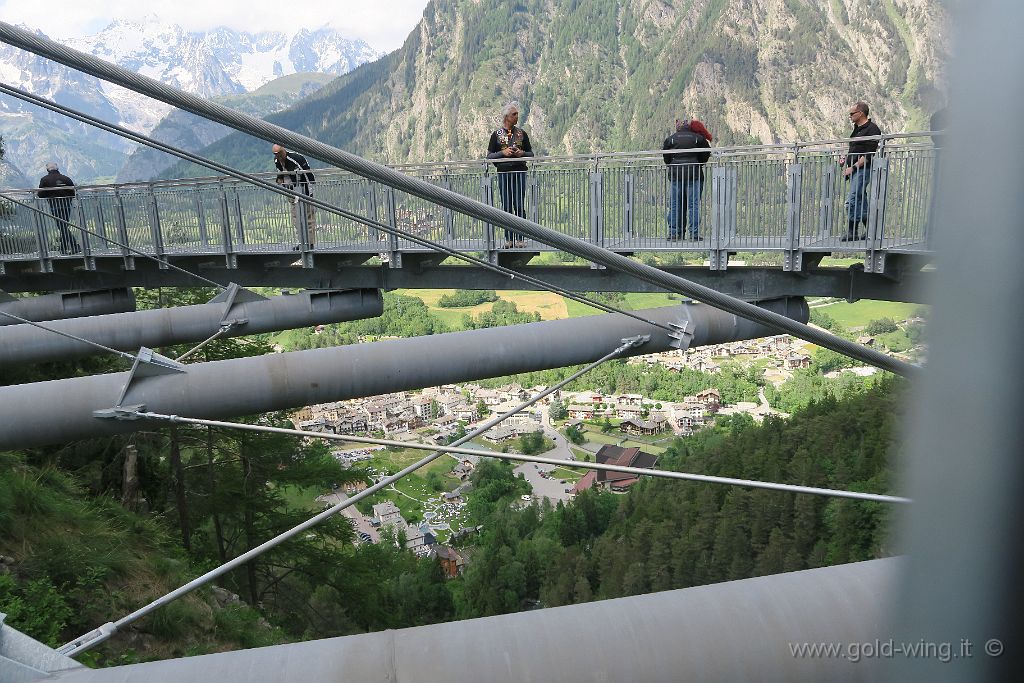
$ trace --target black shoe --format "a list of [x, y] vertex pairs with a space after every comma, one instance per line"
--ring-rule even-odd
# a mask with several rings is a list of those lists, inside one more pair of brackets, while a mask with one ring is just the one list
[[853, 235], [848, 233], [840, 238], [840, 241], [843, 242], [855, 241], [857, 237]]

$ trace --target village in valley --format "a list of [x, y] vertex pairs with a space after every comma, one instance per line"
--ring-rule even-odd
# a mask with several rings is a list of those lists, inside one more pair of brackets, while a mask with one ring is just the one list
[[[668, 403], [637, 393], [607, 395], [595, 389], [557, 392], [484, 432], [465, 446], [489, 451], [525, 453], [563, 461], [565, 465], [524, 462], [515, 467], [515, 472], [529, 483], [533, 494], [520, 496], [519, 505], [565, 502], [591, 486], [622, 494], [639, 479], [634, 475], [572, 467], [572, 462], [587, 461], [651, 469], [674, 439], [688, 436], [714, 423], [717, 416], [744, 413], [761, 422], [769, 414], [786, 415], [770, 407], [761, 390], [758, 402], [724, 403], [719, 389], [711, 387]], [[446, 445], [472, 431], [483, 419], [512, 410], [547, 387], [509, 384], [492, 388], [471, 383], [427, 388], [417, 392], [401, 392], [306, 407], [292, 416], [301, 430], [360, 436], [372, 435], [407, 444]], [[422, 556], [437, 557], [451, 577], [460, 572], [466, 560], [459, 542], [476, 531], [466, 507], [478, 456], [449, 454], [345, 511], [356, 533], [356, 543], [394, 542]], [[673, 373], [685, 368], [714, 376], [725, 362], [752, 363], [763, 369], [766, 383], [778, 385], [792, 377], [793, 372], [811, 366], [812, 359], [806, 344], [785, 334], [766, 338], [634, 357], [626, 361], [629, 365], [661, 366]], [[324, 506], [334, 505], [424, 456], [428, 450], [353, 443], [339, 445], [332, 453], [339, 463], [364, 475], [317, 499]]]

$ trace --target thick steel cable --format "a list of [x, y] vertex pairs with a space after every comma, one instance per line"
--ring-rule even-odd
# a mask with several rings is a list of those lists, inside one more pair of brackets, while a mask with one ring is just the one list
[[[67, 656], [73, 656], [108, 639], [121, 628], [211, 581], [314, 526], [324, 520], [364, 499], [449, 452], [450, 448], [430, 448], [432, 453], [395, 474], [385, 478], [376, 484], [326, 510], [176, 589], [115, 622], [109, 622], [63, 645], [58, 651]], [[621, 345], [601, 358], [589, 364], [564, 380], [538, 393], [524, 403], [509, 411], [487, 421], [454, 443], [456, 447], [483, 433], [488, 429], [546, 397], [598, 366], [620, 355], [630, 348], [646, 343], [649, 337], [643, 336], [624, 339]], [[176, 420], [176, 416], [165, 416], [158, 414], [145, 414], [146, 418]], [[226, 423], [222, 426], [238, 429], [239, 423]]]
[[897, 374], [912, 377], [920, 374], [920, 367], [899, 360], [839, 337], [757, 307], [744, 301], [566, 235], [407, 175], [284, 128], [203, 99], [44, 38], [4, 22], [0, 22], [0, 40], [49, 59], [262, 139], [276, 142], [296, 151], [474, 218], [525, 234], [540, 242], [632, 276], [649, 283], [689, 297]]
[[231, 330], [234, 327], [239, 324], [238, 321], [229, 321], [220, 327], [215, 333], [199, 343], [191, 349], [174, 359], [178, 362], [181, 362], [224, 334]]
[[[148, 254], [116, 240], [87, 229], [70, 221], [59, 221], [70, 229], [75, 229], [127, 250], [138, 256], [144, 257], [164, 266], [182, 273], [222, 290], [226, 290], [226, 286], [216, 282], [183, 268], [174, 265], [165, 260], [153, 255]], [[16, 204], [45, 217], [54, 217], [51, 213], [14, 198], [0, 191], [0, 198]], [[0, 84], [0, 90], [3, 90], [2, 84]], [[83, 258], [85, 257], [83, 248]]]
[[414, 449], [442, 451], [448, 453], [548, 464], [586, 469], [611, 471], [645, 476], [703, 482], [795, 493], [887, 503], [912, 503], [911, 499], [887, 495], [742, 479], [613, 465], [556, 459], [449, 446], [438, 446], [351, 435], [341, 435], [292, 429], [193, 418], [140, 411], [126, 411], [126, 415], [142, 419], [162, 420], [174, 423], [230, 428], [250, 431], [274, 433], [336, 441], [372, 444]]
[[530, 275], [495, 264], [376, 220], [365, 217], [342, 208], [264, 180], [258, 177], [183, 150], [48, 100], [0, 83], [0, 93], [4, 93], [138, 143], [268, 190], [289, 198], [297, 198], [321, 209], [456, 258], [522, 281], [606, 312], [621, 314], [670, 332], [672, 329], [660, 323], [567, 290]]
[[[135, 356], [126, 352], [111, 348], [96, 342], [85, 339], [72, 334], [48, 327], [42, 324], [22, 318], [16, 315], [0, 310], [1, 315], [17, 320], [22, 323], [34, 326], [46, 331], [89, 345], [102, 350], [125, 358], [131, 361], [135, 361]], [[2, 332], [0, 332], [0, 338], [2, 338]]]

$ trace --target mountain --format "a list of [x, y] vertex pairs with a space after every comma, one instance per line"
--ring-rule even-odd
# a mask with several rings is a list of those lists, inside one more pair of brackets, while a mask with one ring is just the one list
[[[338, 75], [381, 55], [364, 42], [347, 38], [329, 27], [300, 31], [291, 37], [280, 32], [245, 33], [221, 27], [208, 32], [190, 32], [151, 16], [140, 22], [115, 21], [97, 34], [64, 42], [72, 47], [207, 98], [250, 93], [272, 80], [295, 73], [317, 72]], [[80, 183], [113, 178], [135, 146], [109, 134], [101, 133], [60, 116], [46, 113], [10, 97], [0, 97], [0, 123], [6, 140], [9, 160], [30, 174], [55, 159]], [[138, 94], [82, 74], [7, 45], [0, 45], [0, 75], [4, 82], [143, 133], [151, 132], [172, 108]]]
[[[276, 79], [247, 94], [211, 98], [219, 103], [246, 114], [260, 117], [282, 110], [315, 91], [334, 78], [332, 74], [312, 73], [297, 73]], [[231, 128], [174, 108], [153, 130], [150, 136], [167, 144], [189, 151], [198, 150], [230, 134]], [[150, 180], [177, 161], [175, 157], [144, 146], [140, 146], [135, 149], [117, 174], [116, 181], [122, 183]]]
[[[885, 132], [920, 129], [945, 100], [944, 62], [949, 49], [946, 13], [940, 0], [625, 0], [615, 3], [588, 3], [575, 0], [520, 0], [513, 4], [482, 0], [433, 0], [401, 49], [340, 78], [296, 106], [267, 120], [356, 153], [389, 163], [481, 157], [504, 103], [516, 99], [536, 152], [565, 153], [659, 148], [677, 116], [693, 116], [704, 121], [716, 136], [715, 145], [831, 138], [850, 134], [846, 107], [860, 98], [872, 105], [872, 116]], [[264, 144], [236, 134], [210, 147], [205, 153], [252, 170], [266, 167]], [[171, 171], [181, 174], [190, 170], [180, 164]]]

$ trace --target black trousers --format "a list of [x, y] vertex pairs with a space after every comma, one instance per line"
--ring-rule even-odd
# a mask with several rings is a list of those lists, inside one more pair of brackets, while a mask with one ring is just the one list
[[[503, 211], [525, 219], [524, 199], [526, 175], [526, 171], [514, 171], [512, 172], [498, 172], [497, 178]], [[511, 242], [522, 241], [525, 237], [520, 233], [505, 229], [506, 241]]]
[[80, 246], [68, 226], [71, 208], [72, 198], [68, 197], [57, 197], [53, 198], [47, 198], [49, 205], [51, 214], [56, 218], [60, 237], [59, 238], [60, 251], [63, 253], [74, 253], [80, 251]]

